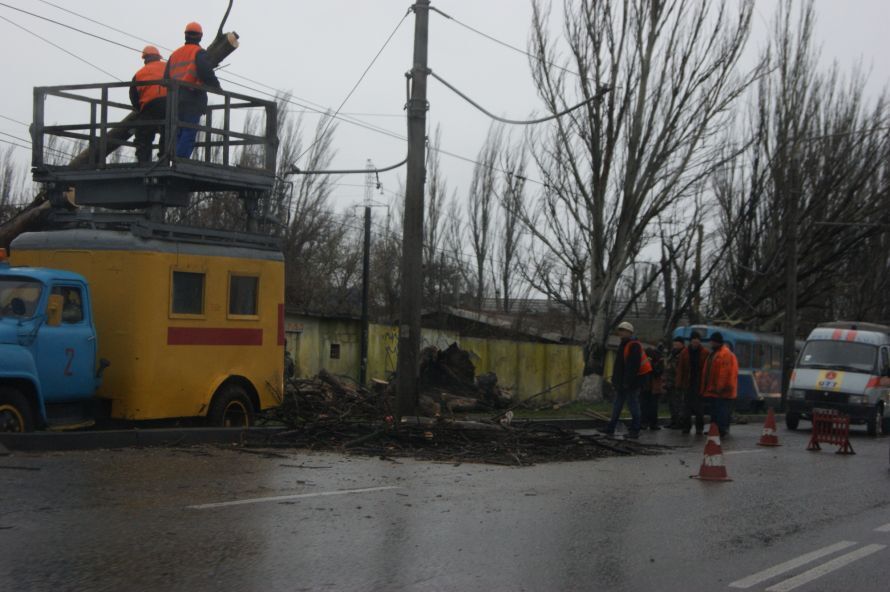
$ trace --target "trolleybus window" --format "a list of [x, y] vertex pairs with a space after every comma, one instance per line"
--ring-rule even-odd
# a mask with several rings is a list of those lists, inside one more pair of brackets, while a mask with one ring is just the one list
[[751, 367], [751, 344], [739, 342], [736, 346], [735, 352], [740, 367], [744, 368]]
[[180, 314], [199, 315], [203, 314], [204, 289], [205, 275], [201, 273], [174, 271], [172, 281], [172, 314]]
[[229, 304], [229, 315], [254, 316], [258, 314], [258, 286], [259, 278], [255, 276], [248, 276], [230, 275]]

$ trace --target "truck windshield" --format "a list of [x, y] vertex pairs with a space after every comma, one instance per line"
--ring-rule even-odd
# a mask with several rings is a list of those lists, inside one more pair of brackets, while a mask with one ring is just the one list
[[23, 319], [32, 317], [35, 313], [40, 298], [42, 287], [42, 283], [35, 279], [0, 275], [0, 318], [10, 318]]
[[877, 354], [878, 350], [877, 346], [861, 343], [842, 341], [819, 340], [806, 342], [797, 367], [842, 370], [874, 374], [876, 370]]

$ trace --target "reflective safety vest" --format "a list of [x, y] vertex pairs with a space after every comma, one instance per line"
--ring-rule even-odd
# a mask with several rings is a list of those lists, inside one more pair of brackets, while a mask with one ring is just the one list
[[[142, 81], [163, 80], [166, 64], [166, 62], [158, 59], [143, 66], [134, 76], [135, 81]], [[166, 87], [156, 84], [151, 85], [145, 85], [136, 87], [139, 99], [139, 107], [140, 111], [144, 109], [146, 105], [153, 100], [167, 96], [167, 91]]]
[[197, 74], [197, 67], [195, 58], [201, 47], [197, 44], [187, 44], [174, 51], [169, 58], [169, 76], [171, 79], [193, 84], [202, 84]]
[[633, 344], [637, 345], [640, 349], [640, 355], [641, 355], [638, 375], [641, 376], [651, 373], [653, 369], [652, 365], [641, 344], [638, 340], [629, 340], [625, 346], [623, 354], [626, 363], [630, 355], [630, 349]]

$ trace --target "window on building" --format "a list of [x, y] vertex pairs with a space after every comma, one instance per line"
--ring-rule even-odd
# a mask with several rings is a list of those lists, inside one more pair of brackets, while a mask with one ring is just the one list
[[229, 315], [239, 315], [254, 316], [258, 314], [258, 288], [259, 278], [255, 276], [246, 276], [230, 275], [229, 298]]
[[174, 271], [172, 282], [172, 314], [201, 315], [204, 311], [205, 273]]
[[61, 319], [63, 324], [73, 324], [82, 322], [84, 318], [82, 295], [81, 289], [77, 287], [65, 286], [55, 286], [52, 290], [52, 294], [62, 296], [63, 300], [62, 314]]
[[340, 359], [341, 347], [339, 343], [330, 343], [330, 359]]

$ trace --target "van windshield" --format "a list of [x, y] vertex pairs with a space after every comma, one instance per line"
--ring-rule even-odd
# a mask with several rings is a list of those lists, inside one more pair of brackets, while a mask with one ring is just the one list
[[876, 373], [877, 354], [878, 350], [876, 346], [862, 343], [843, 341], [816, 340], [807, 342], [798, 362], [798, 368], [812, 368], [842, 370], [872, 374]]
[[25, 319], [33, 316], [40, 298], [42, 283], [35, 279], [0, 275], [0, 318], [8, 318]]

